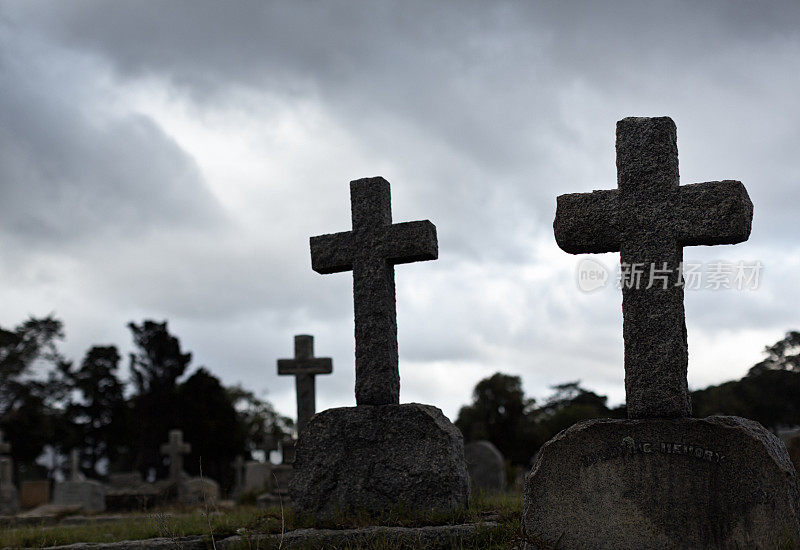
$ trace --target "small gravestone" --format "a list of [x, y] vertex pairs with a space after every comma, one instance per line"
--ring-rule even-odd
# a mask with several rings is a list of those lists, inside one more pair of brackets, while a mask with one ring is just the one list
[[11, 445], [4, 441], [4, 434], [0, 429], [0, 515], [13, 515], [19, 511], [19, 497], [17, 489], [13, 481], [13, 461], [10, 455], [11, 449]]
[[330, 374], [332, 370], [332, 360], [328, 358], [320, 358], [314, 357], [313, 336], [309, 335], [296, 335], [294, 339], [295, 355], [294, 359], [278, 359], [277, 364], [279, 375], [291, 375], [295, 376], [297, 406], [297, 428], [298, 434], [303, 430], [315, 412], [315, 375]]
[[621, 251], [622, 272], [636, 264], [658, 278], [636, 282], [623, 278], [623, 327], [628, 420], [599, 419], [580, 422], [559, 434], [541, 447], [525, 485], [523, 525], [527, 548], [796, 548], [800, 542], [800, 493], [796, 473], [780, 440], [756, 422], [732, 416], [714, 416], [703, 419], [689, 418], [690, 406], [687, 384], [687, 350], [681, 267], [683, 246], [733, 244], [749, 238], [753, 206], [741, 182], [725, 181], [679, 186], [676, 130], [672, 119], [664, 118], [627, 118], [617, 123], [618, 190], [559, 196], [554, 229], [558, 245], [570, 254]]
[[789, 456], [796, 470], [800, 473], [800, 427], [788, 430], [782, 430], [778, 432], [778, 435], [785, 445]]
[[243, 493], [249, 493], [253, 491], [270, 491], [272, 484], [272, 473], [274, 466], [270, 462], [247, 461], [245, 465], [244, 484], [244, 488]]
[[235, 459], [231, 464], [234, 471], [234, 485], [230, 496], [235, 500], [239, 498], [244, 491], [245, 468], [246, 462], [242, 455], [237, 455]]
[[50, 480], [26, 480], [20, 482], [19, 492], [20, 506], [23, 509], [32, 509], [46, 504], [50, 502]]
[[182, 504], [193, 506], [214, 506], [220, 499], [220, 490], [219, 485], [215, 480], [205, 477], [192, 477], [184, 481], [181, 486], [180, 500]]
[[491, 442], [484, 440], [470, 442], [465, 444], [464, 451], [472, 490], [490, 493], [503, 491], [506, 486], [506, 479], [504, 459], [501, 453]]
[[356, 407], [331, 409], [316, 414], [302, 431], [295, 446], [294, 473], [289, 484], [289, 491], [297, 511], [323, 517], [350, 509], [378, 512], [394, 507], [424, 510], [464, 508], [469, 498], [469, 485], [461, 433], [436, 407], [417, 404], [399, 404], [399, 381], [394, 270], [396, 264], [436, 259], [438, 255], [436, 228], [429, 220], [392, 224], [389, 183], [381, 177], [351, 181], [352, 231], [311, 237], [312, 269], [323, 274], [352, 271], [355, 321]]
[[59, 506], [80, 506], [83, 511], [90, 512], [100, 512], [105, 510], [106, 487], [98, 481], [86, 479], [80, 469], [80, 457], [78, 449], [73, 449], [71, 453], [71, 468], [69, 480], [55, 484], [53, 499], [53, 504]]

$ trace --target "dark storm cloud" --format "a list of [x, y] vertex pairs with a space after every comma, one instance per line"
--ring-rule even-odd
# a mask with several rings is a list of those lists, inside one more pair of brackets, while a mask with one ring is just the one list
[[55, 248], [74, 243], [180, 227], [199, 228], [220, 223], [223, 216], [209, 192], [194, 161], [148, 117], [129, 113], [115, 115], [109, 89], [93, 73], [99, 68], [84, 59], [74, 64], [84, 73], [71, 74], [66, 67], [76, 60], [67, 55], [51, 55], [37, 42], [21, 34], [19, 27], [0, 24], [0, 177], [3, 199], [0, 203], [1, 226], [6, 239], [17, 240], [21, 246]]
[[[439, 228], [440, 261], [397, 268], [401, 363], [452, 362], [441, 369], [465, 368], [463, 403], [476, 379], [497, 369], [524, 375], [536, 394], [549, 384], [580, 377], [592, 388], [622, 387], [620, 297], [617, 291], [588, 295], [577, 292], [573, 278], [576, 261], [554, 247], [551, 225], [556, 194], [615, 187], [614, 122], [627, 115], [670, 115], [677, 121], [683, 183], [725, 178], [743, 179], [757, 208], [752, 242], [718, 252], [687, 252], [687, 257], [724, 257], [780, 263], [795, 254], [800, 109], [795, 98], [800, 70], [800, 5], [792, 2], [586, 2], [582, 3], [462, 2], [180, 2], [144, 3], [0, 1], [0, 177], [7, 200], [0, 205], [5, 240], [49, 245], [72, 240], [102, 308], [167, 317], [210, 367], [255, 385], [275, 383], [274, 357], [290, 354], [292, 332], [315, 332], [322, 353], [336, 357], [337, 373], [323, 383], [342, 399], [352, 398], [352, 310], [349, 275], [322, 277], [309, 270], [307, 237], [349, 228], [348, 179], [382, 174], [392, 182], [395, 221], [430, 218]], [[114, 92], [144, 84], [193, 106], [192, 116], [243, 111], [279, 135], [256, 149], [285, 167], [270, 174], [249, 201], [263, 220], [260, 224], [241, 221], [253, 213], [232, 209], [227, 219], [206, 189], [200, 161], [154, 117], [114, 103]], [[773, 269], [765, 288], [746, 296], [695, 293], [686, 297], [691, 326], [706, 332], [746, 330], [781, 330], [798, 318], [789, 306], [799, 299], [788, 269]], [[306, 122], [299, 105], [314, 107], [299, 138], [281, 137], [280, 110], [292, 112], [290, 131]], [[456, 411], [455, 402], [439, 403], [434, 384], [420, 382], [403, 390]], [[118, 251], [118, 261], [104, 262], [104, 244]], [[141, 238], [131, 238], [132, 228], [157, 230]], [[617, 254], [602, 258], [611, 267]]]

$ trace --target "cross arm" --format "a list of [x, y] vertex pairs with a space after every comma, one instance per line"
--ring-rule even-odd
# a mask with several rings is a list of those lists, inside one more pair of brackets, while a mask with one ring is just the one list
[[310, 245], [312, 264], [312, 270], [322, 274], [328, 274], [351, 270], [353, 259], [356, 255], [355, 240], [351, 232], [341, 232], [340, 233], [320, 235], [310, 238]]
[[436, 228], [434, 224], [428, 220], [399, 223], [386, 227], [383, 237], [383, 244], [385, 257], [392, 265], [429, 260], [436, 260], [438, 256], [438, 244]]
[[566, 252], [573, 254], [615, 252], [620, 250], [620, 235], [618, 215], [618, 190], [601, 190], [588, 193], [580, 193], [566, 194], [558, 196], [556, 214], [553, 226], [557, 244]]
[[312, 358], [303, 360], [287, 359], [277, 359], [278, 375], [313, 374], [330, 374], [332, 371], [332, 362], [331, 358]]
[[753, 212], [753, 205], [742, 182], [731, 180], [726, 180], [680, 186], [680, 213], [677, 217], [681, 245], [707, 245], [734, 244], [747, 240], [750, 234]]

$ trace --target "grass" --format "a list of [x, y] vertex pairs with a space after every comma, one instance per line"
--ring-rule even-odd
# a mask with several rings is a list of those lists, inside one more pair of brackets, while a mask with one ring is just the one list
[[[453, 549], [482, 548], [507, 548], [520, 532], [522, 497], [517, 493], [494, 495], [477, 494], [466, 511], [424, 513], [400, 509], [389, 510], [377, 517], [358, 513], [342, 514], [325, 521], [318, 521], [311, 517], [297, 517], [290, 508], [275, 507], [265, 510], [249, 506], [238, 506], [230, 510], [207, 513], [201, 510], [191, 511], [179, 508], [162, 508], [148, 514], [135, 514], [119, 520], [79, 525], [29, 525], [1, 530], [0, 535], [0, 548], [37, 548], [81, 542], [112, 542], [162, 537], [174, 539], [178, 548], [180, 538], [199, 535], [208, 538], [208, 548], [212, 548], [211, 533], [216, 541], [238, 534], [244, 536], [239, 548], [251, 550], [279, 547], [261, 539], [259, 535], [274, 534], [305, 527], [333, 529], [347, 529], [371, 526], [414, 527], [433, 525], [453, 525], [483, 521], [497, 521], [498, 527], [482, 527], [467, 547], [458, 541], [453, 542]], [[416, 548], [421, 546], [404, 546], [390, 545], [378, 535], [359, 542], [357, 546], [339, 546], [338, 548], [386, 549], [390, 548]]]

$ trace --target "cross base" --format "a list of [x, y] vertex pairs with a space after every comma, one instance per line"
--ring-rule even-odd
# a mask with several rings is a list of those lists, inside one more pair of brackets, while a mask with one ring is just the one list
[[326, 410], [313, 417], [297, 442], [293, 478], [288, 488], [297, 511], [321, 517], [329, 517], [348, 510], [377, 514], [396, 509], [427, 510], [449, 510], [465, 508], [469, 498], [469, 485], [462, 434], [436, 407], [412, 403], [397, 405], [362, 406]]
[[528, 550], [543, 548], [626, 548], [649, 549], [676, 548], [796, 548], [800, 542], [800, 493], [796, 472], [781, 441], [756, 422], [733, 416], [716, 416], [705, 418], [626, 420], [599, 419], [580, 422], [543, 445], [525, 484], [523, 522]]

